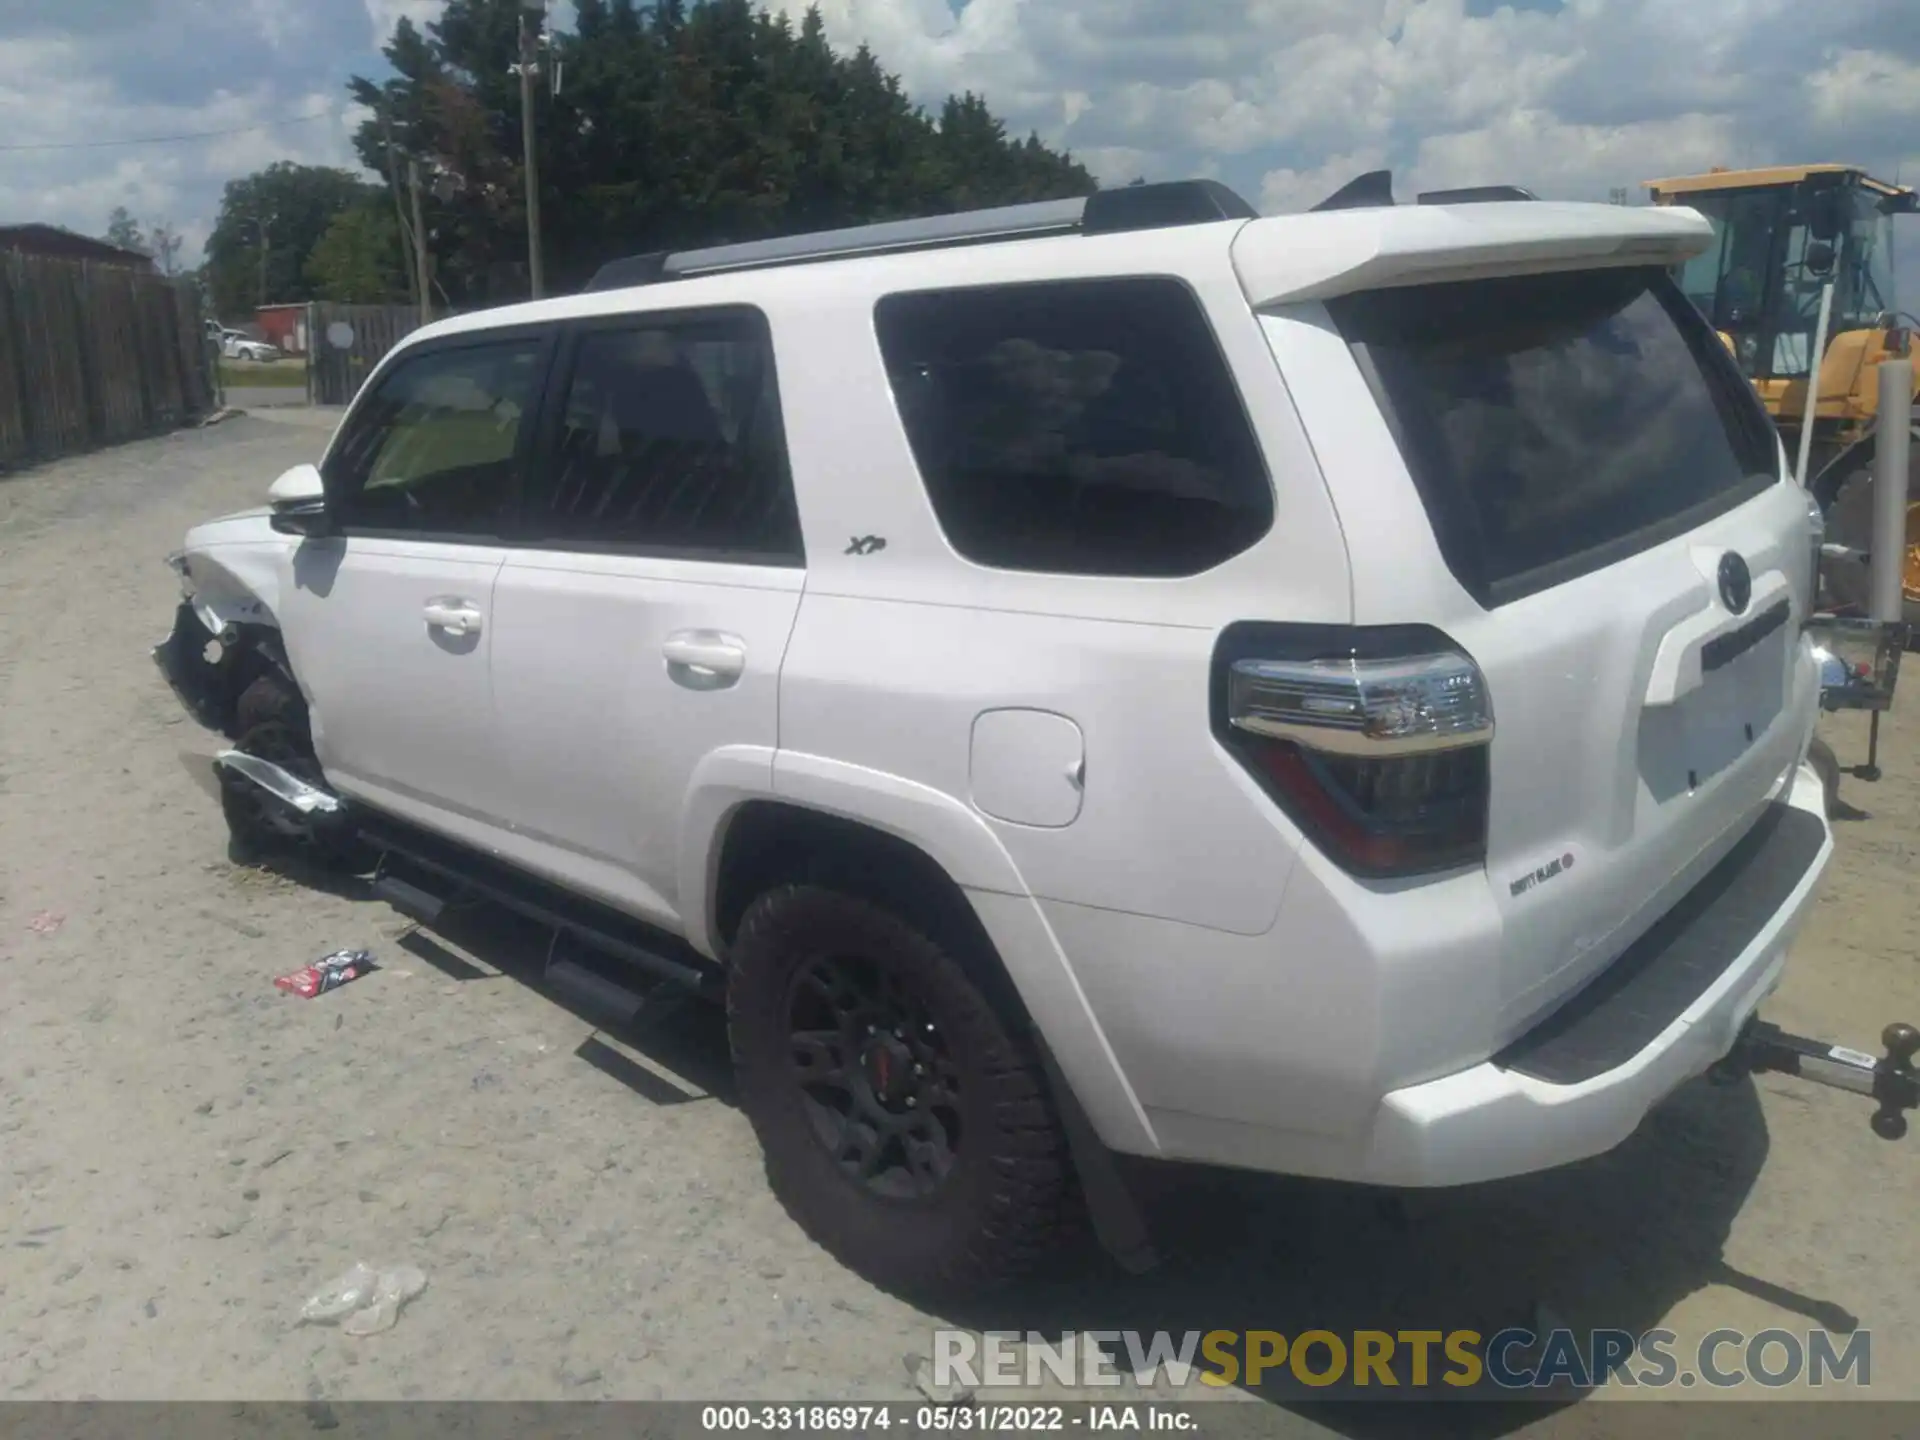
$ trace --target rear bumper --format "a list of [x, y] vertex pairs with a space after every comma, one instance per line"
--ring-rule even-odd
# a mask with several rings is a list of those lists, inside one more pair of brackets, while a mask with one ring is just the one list
[[1402, 1186], [1456, 1185], [1542, 1169], [1600, 1154], [1625, 1140], [1657, 1102], [1728, 1054], [1746, 1021], [1777, 984], [1793, 939], [1811, 904], [1832, 850], [1820, 780], [1803, 765], [1785, 795], [1695, 892], [1599, 979], [1494, 1059], [1461, 1072], [1388, 1093], [1379, 1107], [1355, 1178]]
[[1518, 1039], [1449, 1064], [1409, 1063], [1466, 1044], [1500, 1002], [1486, 954], [1498, 926], [1479, 877], [1419, 887], [1414, 905], [1369, 907], [1371, 933], [1345, 928], [1356, 912], [1328, 884], [1292, 886], [1284, 944], [1050, 903], [1042, 907], [1068, 955], [1085, 957], [1075, 970], [1146, 1121], [1145, 1144], [1119, 1131], [1101, 1136], [1116, 1148], [1205, 1164], [1409, 1187], [1451, 1186], [1545, 1169], [1607, 1151], [1626, 1138], [1667, 1094], [1727, 1054], [1744, 1022], [1777, 983], [1791, 943], [1812, 903], [1832, 849], [1820, 779], [1804, 763], [1789, 773], [1770, 811], [1638, 943]]

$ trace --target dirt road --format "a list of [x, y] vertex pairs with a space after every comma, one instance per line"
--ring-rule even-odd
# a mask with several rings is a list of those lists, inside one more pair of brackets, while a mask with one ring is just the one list
[[[931, 1317], [870, 1289], [812, 1248], [767, 1193], [748, 1126], [726, 1100], [723, 1044], [713, 1015], [667, 1016], [626, 1050], [515, 978], [531, 939], [506, 919], [476, 911], [455, 941], [427, 942], [382, 904], [231, 866], [204, 768], [215, 742], [185, 719], [146, 656], [176, 601], [162, 558], [192, 521], [256, 502], [279, 469], [320, 449], [320, 424], [253, 416], [0, 480], [0, 1397], [910, 1398], [902, 1355], [928, 1353], [936, 1323], [1010, 1329], [1499, 1328], [1549, 1310], [1572, 1326], [1669, 1327], [1692, 1339], [1717, 1325], [1871, 1327], [1876, 1393], [1920, 1394], [1920, 1228], [1910, 1223], [1920, 1147], [1873, 1140], [1860, 1102], [1784, 1082], [1683, 1090], [1617, 1153], [1558, 1173], [1420, 1199], [1402, 1224], [1344, 1188], [1220, 1175], [1150, 1175], [1170, 1264], [1132, 1280], [1083, 1255], [1061, 1276], [969, 1313]], [[1861, 1044], [1891, 1018], [1920, 1019], [1920, 766], [1915, 759], [1916, 694], [1889, 728], [1886, 780], [1847, 791], [1872, 816], [1840, 827], [1841, 857], [1770, 1016]], [[430, 1286], [389, 1333], [361, 1340], [293, 1324], [303, 1294], [358, 1258], [420, 1265]], [[315, 1002], [281, 996], [271, 977], [344, 945], [375, 949], [381, 971]], [[1859, 757], [1859, 729], [1829, 727], [1844, 761]], [[1318, 1431], [1303, 1415], [1275, 1411], [1284, 1429]]]

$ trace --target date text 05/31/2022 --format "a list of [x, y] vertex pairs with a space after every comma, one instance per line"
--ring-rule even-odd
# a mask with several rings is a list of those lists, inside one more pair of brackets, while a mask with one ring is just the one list
[[973, 1406], [830, 1404], [788, 1405], [718, 1405], [702, 1407], [700, 1428], [707, 1432], [787, 1433], [801, 1434], [886, 1432], [898, 1429], [906, 1433], [1120, 1431], [1192, 1432], [1198, 1428], [1195, 1416], [1188, 1410], [1151, 1404], [1095, 1404], [1070, 1407], [1054, 1404], [989, 1404]]

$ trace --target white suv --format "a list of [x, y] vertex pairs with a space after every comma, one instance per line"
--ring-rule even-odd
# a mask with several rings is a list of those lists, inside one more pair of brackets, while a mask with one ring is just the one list
[[582, 1000], [630, 1012], [647, 980], [725, 995], [743, 1103], [781, 1199], [821, 1243], [880, 1282], [916, 1291], [989, 1284], [1032, 1262], [1079, 1193], [1123, 1250], [1112, 1152], [1413, 1187], [1457, 1184], [1549, 1167], [1615, 1146], [1667, 1092], [1724, 1056], [1777, 976], [1831, 851], [1820, 782], [1804, 762], [1817, 708], [1807, 618], [1815, 537], [1773, 430], [1727, 354], [1666, 273], [1711, 239], [1696, 213], [1454, 194], [1400, 207], [1346, 192], [1317, 213], [1261, 219], [1227, 190], [1198, 182], [621, 263], [584, 294], [450, 319], [416, 332], [373, 373], [321, 460], [276, 481], [271, 508], [199, 526], [176, 561], [190, 596], [160, 657], [195, 711], [236, 740], [220, 761], [238, 841], [292, 840], [376, 871], [383, 894], [428, 920], [454, 894], [493, 896], [571, 936], [547, 976]]

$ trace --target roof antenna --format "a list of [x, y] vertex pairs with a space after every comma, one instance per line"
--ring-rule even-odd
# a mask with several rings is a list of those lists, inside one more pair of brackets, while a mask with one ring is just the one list
[[1315, 212], [1355, 208], [1364, 208], [1394, 205], [1391, 170], [1365, 172], [1310, 209]]

